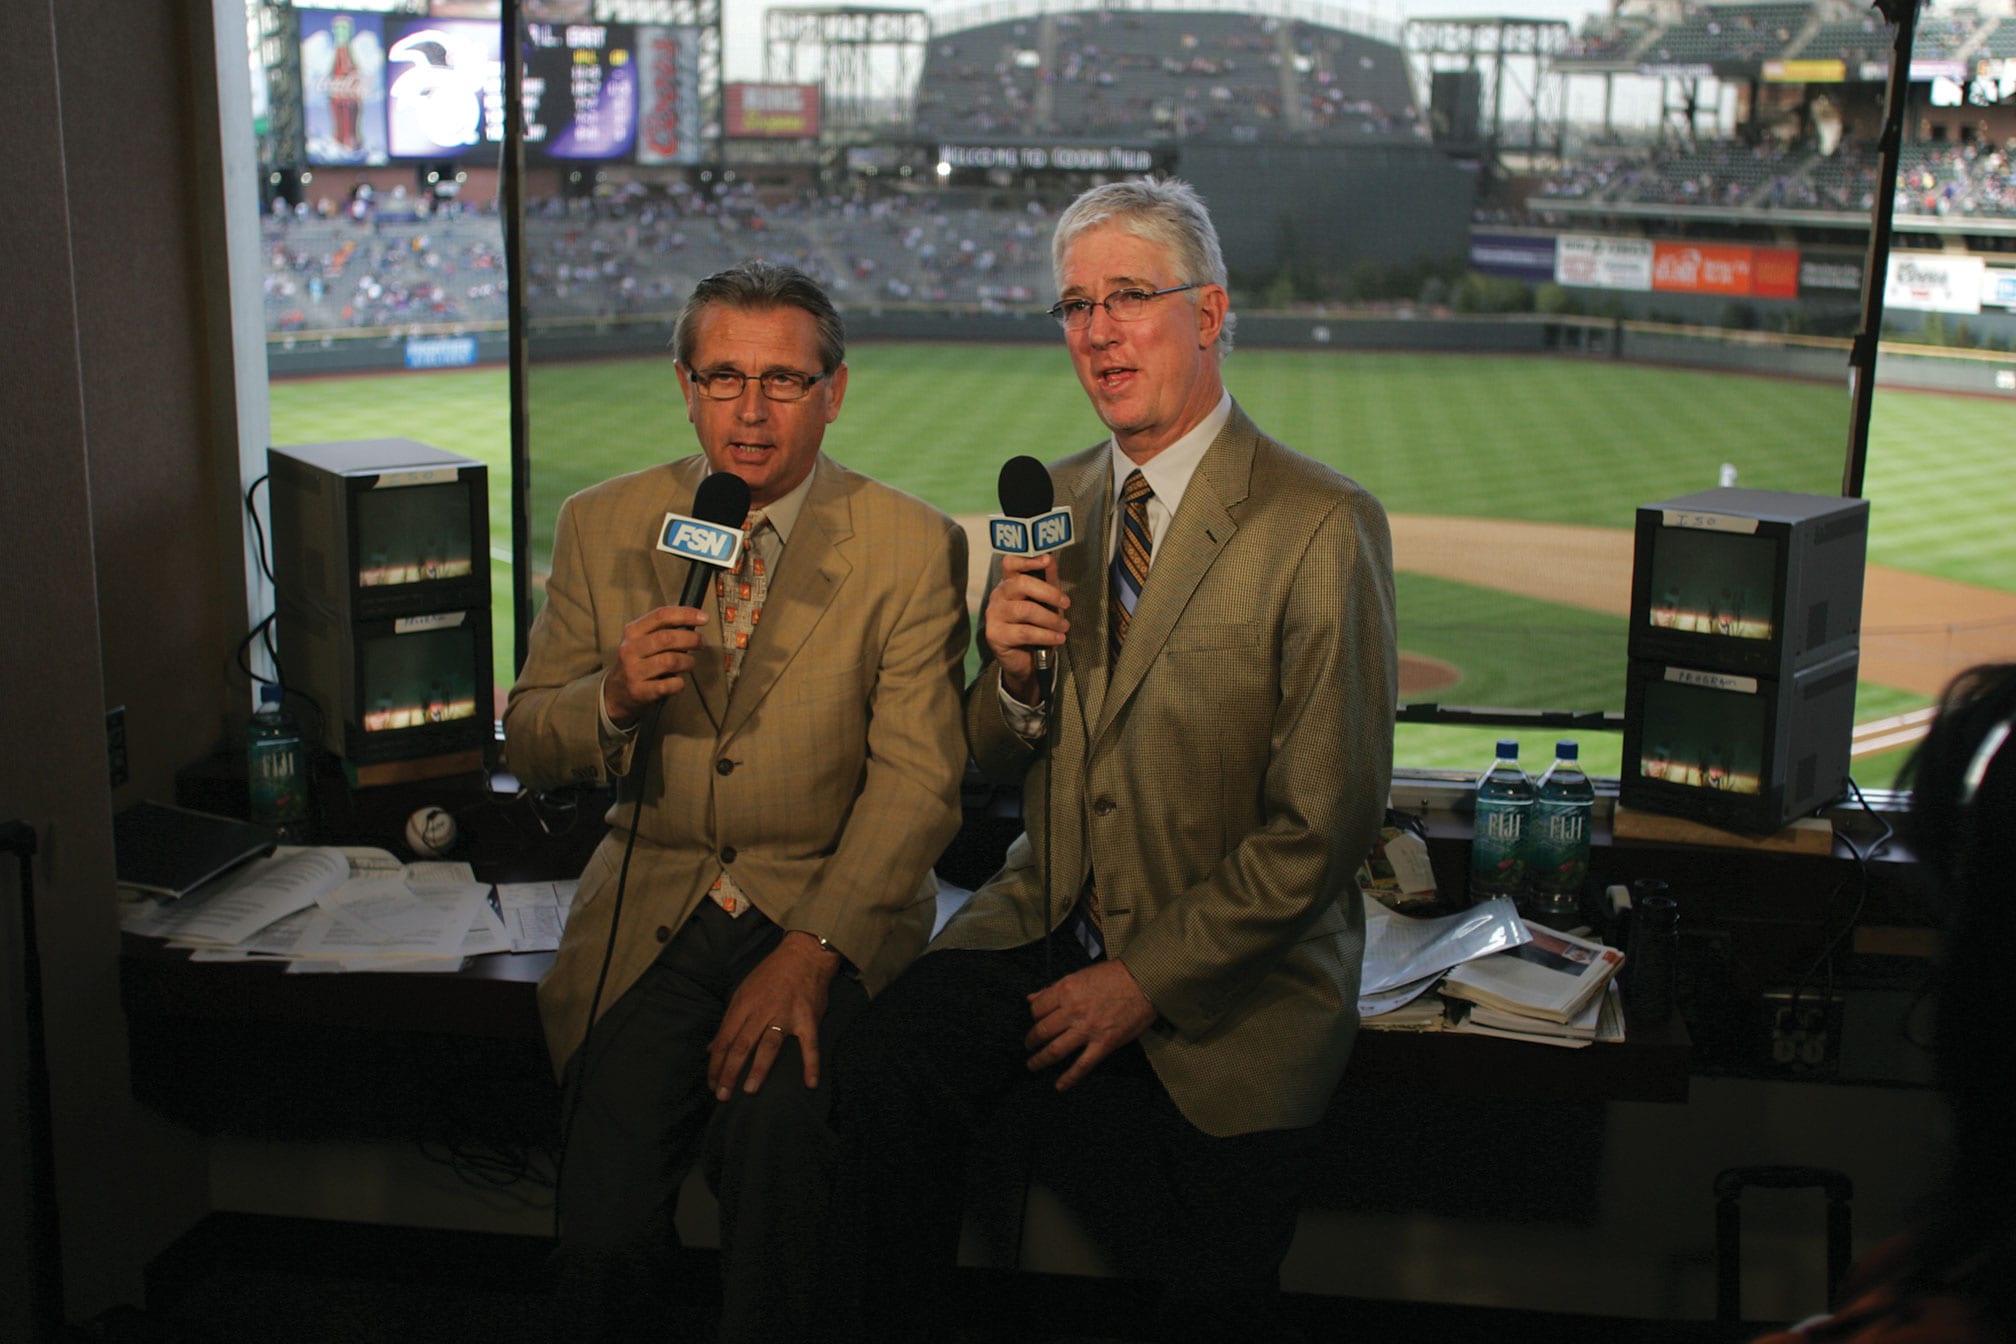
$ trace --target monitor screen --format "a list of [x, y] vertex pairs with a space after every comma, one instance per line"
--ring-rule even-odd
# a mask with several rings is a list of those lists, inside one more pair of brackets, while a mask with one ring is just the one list
[[639, 90], [633, 31], [626, 25], [586, 23], [529, 23], [525, 56], [526, 141], [529, 149], [554, 160], [602, 160], [624, 158], [631, 153], [636, 137]]
[[1771, 700], [1763, 695], [1670, 681], [1651, 681], [1644, 687], [1637, 771], [1648, 780], [1732, 794], [1757, 795], [1763, 792], [1766, 748]]
[[360, 587], [378, 587], [466, 577], [473, 573], [471, 510], [471, 492], [458, 482], [361, 491], [356, 495], [357, 581]]
[[450, 159], [500, 144], [503, 138], [503, 78], [500, 29], [498, 23], [453, 19], [394, 19], [389, 22], [387, 109], [390, 154], [396, 158]]
[[362, 728], [368, 734], [417, 728], [476, 717], [477, 683], [480, 659], [476, 646], [480, 631], [468, 624], [452, 627], [365, 637], [360, 650], [363, 707]]
[[1775, 635], [1774, 614], [1779, 567], [1777, 539], [1769, 536], [1666, 526], [1654, 533], [1645, 619], [1651, 627], [1750, 640], [1769, 640]]

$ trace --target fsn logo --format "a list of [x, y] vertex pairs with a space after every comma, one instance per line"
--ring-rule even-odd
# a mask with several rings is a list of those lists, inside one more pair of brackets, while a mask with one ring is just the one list
[[732, 536], [720, 530], [698, 526], [683, 522], [676, 525], [670, 543], [672, 548], [686, 554], [702, 554], [717, 558], [722, 556], [734, 545]]
[[1029, 550], [1029, 530], [1026, 523], [1014, 519], [998, 517], [991, 520], [992, 548], [995, 552], [1020, 555]]
[[669, 513], [666, 518], [658, 549], [682, 557], [721, 567], [729, 567], [735, 563], [741, 543], [741, 532], [737, 529]]
[[1046, 551], [1068, 544], [1071, 540], [1071, 519], [1068, 511], [1060, 511], [1035, 520], [1034, 528], [1034, 545], [1037, 550]]

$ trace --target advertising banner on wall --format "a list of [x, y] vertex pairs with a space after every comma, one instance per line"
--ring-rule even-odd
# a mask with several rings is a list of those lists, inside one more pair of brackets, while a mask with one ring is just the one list
[[2016, 309], [2016, 270], [2001, 268], [1984, 268], [1981, 299], [1982, 306]]
[[1154, 164], [1154, 152], [1142, 147], [1114, 145], [1001, 145], [940, 143], [937, 152], [938, 161], [956, 170], [965, 168], [1027, 170], [1148, 172]]
[[1756, 248], [1745, 245], [1674, 243], [1661, 242], [1654, 245], [1653, 288], [1660, 291], [1752, 297], [1787, 298], [1797, 297], [1799, 254], [1794, 250]]
[[389, 163], [386, 134], [386, 55], [381, 14], [303, 10], [298, 12], [306, 162], [313, 166], [375, 166]]
[[1889, 258], [1884, 301], [1885, 307], [1970, 315], [1980, 311], [1986, 262], [1980, 257], [1954, 256], [1941, 253], [1892, 253]]
[[1470, 240], [1470, 265], [1481, 273], [1541, 282], [1553, 280], [1556, 273], [1556, 240], [1552, 237], [1474, 232]]
[[817, 84], [777, 84], [729, 83], [723, 88], [724, 132], [728, 138], [816, 138], [820, 130], [820, 90]]
[[1563, 235], [1558, 239], [1555, 278], [1559, 284], [1631, 291], [1646, 291], [1652, 289], [1654, 246], [1650, 241], [1579, 235]]
[[699, 65], [701, 31], [698, 27], [646, 26], [637, 30], [639, 104], [636, 158], [640, 164], [698, 164], [703, 151]]

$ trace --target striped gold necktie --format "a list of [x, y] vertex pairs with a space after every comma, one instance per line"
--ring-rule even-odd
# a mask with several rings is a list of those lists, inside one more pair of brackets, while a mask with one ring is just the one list
[[1135, 468], [1126, 478], [1122, 493], [1123, 513], [1118, 541], [1111, 566], [1111, 608], [1109, 616], [1109, 649], [1112, 662], [1117, 662], [1150, 567], [1152, 541], [1147, 518], [1147, 504], [1153, 493], [1141, 471]]

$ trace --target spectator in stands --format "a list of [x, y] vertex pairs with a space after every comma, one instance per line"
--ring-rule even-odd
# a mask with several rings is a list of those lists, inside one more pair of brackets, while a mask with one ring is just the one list
[[[1022, 788], [1027, 834], [843, 1044], [834, 1116], [846, 1146], [829, 1248], [839, 1319], [875, 1342], [944, 1340], [935, 1318], [957, 1250], [964, 1152], [975, 1126], [1021, 1088], [1056, 1096], [1071, 1130], [1102, 1135], [1098, 1167], [1143, 1158], [1153, 1172], [1140, 1188], [1102, 1189], [1095, 1201], [1129, 1226], [1125, 1245], [1164, 1288], [1150, 1339], [1257, 1342], [1287, 1337], [1275, 1309], [1279, 1278], [1328, 1105], [1353, 1043], [1363, 916], [1354, 874], [1378, 831], [1389, 783], [1395, 668], [1390, 541], [1383, 509], [1362, 487], [1264, 435], [1225, 391], [1219, 368], [1232, 320], [1217, 235], [1200, 199], [1182, 182], [1141, 179], [1092, 188], [1060, 216], [1053, 243], [1058, 317], [1078, 380], [1112, 436], [1049, 469], [1087, 535], [1063, 556], [1002, 560], [985, 610], [985, 667], [967, 692], [967, 739], [983, 771]], [[1254, 658], [1213, 653], [1235, 619]], [[1055, 651], [1054, 683], [1033, 665], [1035, 646]]]
[[1934, 1029], [1935, 1071], [1952, 1120], [1943, 1176], [1915, 1226], [1866, 1257], [1845, 1286], [1839, 1310], [1758, 1341], [1764, 1344], [2005, 1344], [2016, 1337], [2016, 1160], [2009, 1143], [2009, 1117], [2016, 1112], [2016, 1037], [2007, 1030], [2007, 956], [2016, 943], [2016, 908], [2008, 889], [2016, 855], [2016, 663], [1981, 666], [1960, 675], [1946, 691], [1930, 731], [1905, 770], [1913, 796], [1902, 834], [1917, 858], [1930, 872], [1944, 918]]

